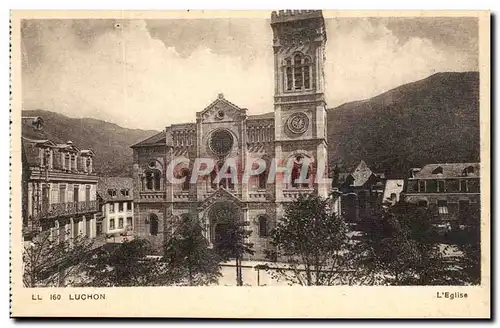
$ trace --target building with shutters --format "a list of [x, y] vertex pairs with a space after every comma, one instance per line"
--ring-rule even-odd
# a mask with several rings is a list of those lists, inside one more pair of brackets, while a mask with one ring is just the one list
[[415, 168], [411, 170], [411, 174], [407, 181], [405, 188], [403, 199], [407, 202], [415, 203], [419, 206], [432, 208], [438, 221], [445, 222], [452, 224], [467, 224], [472, 223], [477, 224], [480, 222], [470, 222], [470, 220], [479, 220], [480, 200], [480, 163], [438, 163], [425, 165], [421, 168]]
[[[274, 109], [265, 114], [253, 115], [251, 109], [242, 108], [220, 94], [210, 103], [196, 113], [196, 123], [169, 125], [160, 133], [133, 146], [134, 220], [135, 233], [150, 240], [159, 247], [168, 231], [181, 217], [186, 216], [198, 219], [204, 227], [207, 239], [212, 242], [222, 235], [225, 225], [218, 219], [225, 215], [246, 222], [252, 233], [248, 240], [254, 244], [255, 259], [264, 259], [264, 250], [269, 246], [269, 232], [283, 212], [286, 204], [293, 201], [302, 193], [316, 194], [328, 198], [332, 183], [327, 180], [328, 171], [327, 162], [325, 80], [324, 76], [326, 33], [322, 12], [317, 10], [272, 12], [270, 27], [273, 31], [274, 67], [274, 91]], [[266, 167], [262, 172], [244, 177], [245, 173], [259, 167]], [[212, 161], [201, 169], [200, 159]], [[273, 174], [282, 170], [285, 166], [288, 173]], [[236, 179], [221, 177], [231, 173]]]
[[132, 234], [133, 230], [133, 215], [134, 211], [133, 196], [133, 182], [132, 178], [126, 177], [99, 177], [97, 196], [103, 219], [98, 221], [97, 228], [98, 234], [102, 233], [112, 237], [127, 236]]
[[[50, 140], [39, 140], [22, 137], [22, 165], [23, 177], [22, 181], [23, 233], [25, 239], [29, 239], [41, 232], [49, 232], [53, 239], [67, 240], [80, 234], [92, 238], [96, 236], [97, 213], [99, 212], [96, 196], [98, 179], [93, 170], [93, 160], [95, 155], [92, 150], [80, 149], [70, 141], [66, 143], [56, 143]], [[28, 123], [23, 129], [32, 127]]]

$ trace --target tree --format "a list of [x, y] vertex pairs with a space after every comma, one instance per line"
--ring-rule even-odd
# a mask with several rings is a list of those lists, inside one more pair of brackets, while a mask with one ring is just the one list
[[89, 279], [82, 285], [96, 287], [119, 287], [142, 286], [154, 286], [170, 284], [168, 277], [165, 273], [165, 265], [159, 261], [159, 258], [148, 258], [148, 255], [153, 253], [152, 247], [147, 240], [137, 238], [130, 241], [125, 241], [120, 244], [107, 244], [96, 252], [93, 256], [83, 263], [83, 269]]
[[248, 223], [246, 222], [242, 222], [236, 214], [228, 207], [223, 207], [218, 210], [215, 221], [224, 227], [214, 242], [214, 248], [222, 259], [226, 261], [233, 258], [235, 259], [236, 267], [236, 278], [237, 286], [243, 286], [242, 269], [242, 260], [245, 254], [253, 255], [255, 252], [253, 249], [253, 244], [246, 241], [247, 238], [251, 235], [251, 231], [247, 229]]
[[481, 283], [481, 248], [480, 209], [478, 205], [477, 207], [472, 207], [466, 215], [463, 224], [459, 226], [455, 226], [448, 235], [451, 243], [457, 246], [462, 253], [462, 256], [457, 259], [456, 264], [459, 268], [460, 272], [459, 279], [459, 284], [468, 284], [477, 285]]
[[85, 236], [81, 235], [75, 238], [70, 237], [70, 232], [61, 240], [52, 236], [48, 230], [35, 235], [30, 241], [25, 241], [23, 252], [23, 281], [25, 287], [62, 287], [68, 284], [72, 284], [71, 278], [76, 278], [81, 271], [80, 263], [89, 258], [94, 247], [93, 241]]
[[222, 276], [220, 263], [221, 259], [217, 253], [209, 247], [209, 242], [203, 235], [203, 229], [199, 222], [188, 217], [184, 217], [179, 223], [171, 237], [164, 243], [164, 254], [162, 260], [166, 263], [166, 267], [176, 284], [195, 286], [200, 285], [207, 285], [217, 283], [219, 278]]
[[328, 200], [314, 195], [301, 195], [298, 199], [286, 207], [284, 216], [279, 220], [276, 227], [271, 233], [271, 248], [266, 251], [268, 259], [276, 262], [268, 265], [267, 271], [277, 279], [284, 279], [291, 284], [296, 283], [309, 286], [316, 285], [331, 285], [343, 283], [353, 283], [356, 272], [355, 258], [350, 250], [353, 246], [353, 241], [349, 233], [348, 227], [340, 216], [330, 210]]
[[363, 234], [364, 257], [362, 265], [377, 274], [378, 282], [383, 284], [394, 285], [425, 285], [448, 284], [447, 266], [444, 259], [441, 238], [433, 221], [433, 213], [431, 209], [420, 208], [410, 203], [402, 202], [388, 208], [383, 208], [360, 224]]

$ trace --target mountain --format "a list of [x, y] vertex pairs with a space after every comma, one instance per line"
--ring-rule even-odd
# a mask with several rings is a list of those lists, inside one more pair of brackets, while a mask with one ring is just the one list
[[419, 167], [428, 163], [463, 162], [480, 162], [479, 99], [479, 72], [465, 72], [463, 73], [437, 73], [425, 79], [403, 85], [375, 97], [366, 100], [347, 103], [328, 110], [328, 127], [329, 161], [331, 165], [338, 164], [341, 170], [347, 170], [363, 159], [373, 170], [391, 176], [406, 175], [411, 167]]
[[150, 130], [130, 129], [121, 127], [115, 124], [96, 119], [88, 118], [70, 118], [61, 114], [43, 110], [22, 110], [22, 116], [39, 116], [43, 118], [44, 122], [44, 127], [41, 132], [37, 132], [29, 128], [23, 128], [23, 136], [35, 139], [49, 139], [58, 143], [64, 143], [68, 141], [72, 141], [74, 145], [81, 149], [87, 149], [91, 148], [96, 154], [95, 163], [95, 169], [98, 174], [104, 176], [130, 176], [132, 163], [132, 150], [130, 146], [138, 142], [154, 135], [159, 131]]
[[[350, 170], [363, 159], [373, 171], [383, 173], [389, 176], [399, 176], [407, 174], [411, 167], [419, 167], [428, 163], [459, 162], [479, 162], [479, 75], [476, 71], [463, 73], [439, 73], [422, 80], [403, 85], [370, 99], [352, 102], [328, 110], [328, 134], [330, 167], [337, 163], [341, 170]], [[23, 135], [31, 138], [50, 139], [56, 142], [64, 142], [71, 140], [78, 148], [92, 148], [96, 154], [96, 169], [99, 174], [106, 176], [129, 176], [132, 160], [132, 152], [130, 146], [155, 134], [159, 131], [122, 128], [115, 124], [91, 118], [76, 119], [52, 112], [40, 110], [24, 110], [22, 116], [41, 116], [45, 123], [44, 132], [35, 132], [31, 129], [23, 129]]]

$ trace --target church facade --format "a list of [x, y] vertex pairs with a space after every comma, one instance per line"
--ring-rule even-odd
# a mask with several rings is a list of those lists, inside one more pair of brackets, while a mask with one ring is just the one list
[[160, 133], [133, 146], [134, 214], [134, 230], [137, 235], [148, 239], [160, 248], [166, 233], [183, 217], [197, 218], [204, 226], [207, 239], [213, 242], [221, 235], [224, 224], [220, 221], [221, 213], [246, 222], [252, 233], [248, 241], [254, 244], [254, 259], [264, 259], [264, 251], [269, 245], [269, 232], [284, 211], [286, 204], [295, 200], [300, 194], [311, 193], [327, 197], [332, 184], [328, 183], [325, 84], [324, 72], [326, 33], [322, 12], [315, 10], [273, 12], [271, 18], [274, 54], [274, 112], [252, 116], [251, 111], [234, 104], [221, 94], [207, 107], [196, 113], [196, 123], [169, 125]]

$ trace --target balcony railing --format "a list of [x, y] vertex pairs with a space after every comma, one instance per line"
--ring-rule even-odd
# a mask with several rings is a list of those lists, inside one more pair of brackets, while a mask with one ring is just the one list
[[73, 202], [50, 204], [42, 207], [42, 211], [38, 215], [39, 218], [46, 218], [62, 216], [69, 215], [81, 214], [98, 211], [98, 204], [96, 200], [91, 201]]

